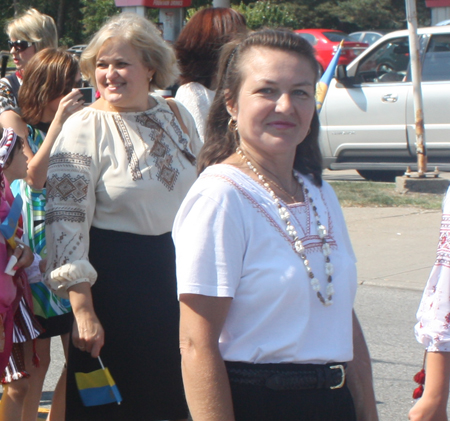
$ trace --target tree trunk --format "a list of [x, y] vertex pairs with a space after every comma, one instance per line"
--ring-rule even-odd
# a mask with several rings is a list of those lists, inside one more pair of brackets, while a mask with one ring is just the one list
[[58, 12], [57, 17], [57, 23], [58, 37], [60, 38], [64, 36], [64, 16], [65, 6], [66, 0], [59, 0]]

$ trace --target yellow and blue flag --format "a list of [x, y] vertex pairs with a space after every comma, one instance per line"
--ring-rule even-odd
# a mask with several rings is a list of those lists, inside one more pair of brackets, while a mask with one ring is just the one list
[[14, 199], [9, 212], [7, 216], [0, 226], [0, 232], [5, 238], [14, 250], [16, 247], [15, 236], [17, 229], [22, 210], [23, 201], [22, 197], [18, 194]]
[[87, 373], [75, 372], [75, 377], [78, 389], [84, 406], [97, 406], [117, 402], [118, 405], [122, 402], [122, 398], [116, 384], [109, 371], [109, 369], [104, 367], [100, 357], [98, 357], [102, 369]]
[[323, 74], [320, 80], [316, 86], [316, 108], [318, 113], [320, 113], [330, 83], [335, 73], [336, 68], [338, 63], [344, 41], [342, 40], [333, 58], [330, 62], [326, 70]]

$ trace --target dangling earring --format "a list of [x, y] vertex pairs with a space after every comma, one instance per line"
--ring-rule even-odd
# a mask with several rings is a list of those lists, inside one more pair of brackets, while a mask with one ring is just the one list
[[231, 116], [228, 122], [228, 129], [233, 135], [236, 147], [240, 145], [240, 140], [238, 130], [237, 120], [236, 122]]
[[238, 130], [237, 122], [231, 117], [230, 118], [228, 122], [228, 129], [232, 132], [237, 132]]

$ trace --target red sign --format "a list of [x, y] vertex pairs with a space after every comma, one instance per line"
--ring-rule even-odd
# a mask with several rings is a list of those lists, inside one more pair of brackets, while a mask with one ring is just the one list
[[450, 0], [426, 0], [426, 6], [429, 7], [450, 7]]
[[191, 4], [191, 0], [115, 0], [116, 7], [139, 6], [143, 6], [151, 8], [178, 8], [189, 7]]

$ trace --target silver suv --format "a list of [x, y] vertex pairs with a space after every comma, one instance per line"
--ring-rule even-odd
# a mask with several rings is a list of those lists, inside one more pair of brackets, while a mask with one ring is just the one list
[[[337, 79], [332, 79], [320, 116], [322, 126], [320, 140], [325, 166], [330, 169], [355, 169], [365, 178], [375, 180], [391, 180], [397, 175], [403, 174], [408, 165], [416, 170], [415, 126], [409, 52], [408, 31], [404, 30], [387, 34], [366, 50], [344, 69], [341, 65], [337, 70]], [[438, 166], [443, 170], [450, 171], [450, 26], [422, 28], [418, 29], [422, 72], [422, 87], [427, 155], [430, 168]]]

